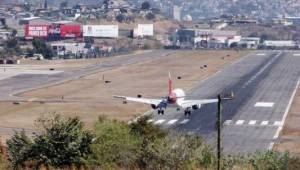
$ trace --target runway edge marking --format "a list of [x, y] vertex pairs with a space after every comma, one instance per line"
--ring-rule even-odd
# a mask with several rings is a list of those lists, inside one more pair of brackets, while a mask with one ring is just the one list
[[[273, 139], [277, 139], [278, 138], [281, 131], [284, 125], [289, 111], [291, 106], [296, 94], [297, 90], [299, 86], [300, 80], [300, 78], [298, 78], [298, 80], [294, 90], [290, 99], [287, 107], [284, 114], [283, 118], [281, 122], [281, 124], [278, 128], [273, 138]], [[272, 142], [269, 147], [269, 150], [273, 149], [274, 143], [275, 142]]]

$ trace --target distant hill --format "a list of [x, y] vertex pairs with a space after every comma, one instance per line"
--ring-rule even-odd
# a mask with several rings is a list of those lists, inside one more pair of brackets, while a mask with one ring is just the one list
[[[182, 9], [182, 15], [190, 15], [194, 18], [208, 17], [219, 16], [222, 14], [242, 14], [247, 16], [251, 16], [259, 18], [277, 17], [284, 16], [296, 16], [300, 15], [300, 0], [123, 0], [132, 4], [139, 5], [145, 1], [149, 1], [153, 6], [158, 8], [165, 12], [167, 15], [171, 16], [172, 8], [174, 4], [180, 6]], [[103, 0], [67, 0], [69, 5], [73, 5], [77, 3], [94, 4], [101, 4]], [[65, 0], [48, 0], [48, 3], [58, 5]], [[123, 1], [121, 0], [110, 0], [113, 1]], [[3, 0], [9, 2], [11, 0]], [[31, 0], [36, 1], [38, 0]]]

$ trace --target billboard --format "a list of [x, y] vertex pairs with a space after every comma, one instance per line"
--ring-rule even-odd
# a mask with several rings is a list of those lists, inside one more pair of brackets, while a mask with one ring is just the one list
[[60, 32], [61, 38], [76, 38], [81, 37], [81, 29], [80, 25], [61, 25], [60, 28]]
[[43, 38], [48, 37], [49, 25], [25, 25], [24, 30], [26, 39], [27, 38], [32, 38], [36, 37]]
[[83, 28], [83, 36], [86, 37], [94, 37], [111, 38], [117, 38], [118, 36], [118, 25], [84, 25]]
[[138, 24], [138, 27], [135, 34], [137, 36], [143, 36], [141, 37], [146, 36], [153, 36], [154, 34], [154, 29], [153, 24]]

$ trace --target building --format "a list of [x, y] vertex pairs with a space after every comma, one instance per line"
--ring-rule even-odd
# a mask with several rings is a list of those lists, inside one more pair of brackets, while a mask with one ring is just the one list
[[296, 26], [300, 26], [300, 17], [285, 17], [286, 22], [291, 23], [291, 24]]
[[261, 39], [258, 37], [242, 37], [239, 43], [238, 42], [238, 47], [241, 48], [256, 49], [257, 49], [260, 43]]
[[19, 25], [23, 26], [24, 25], [51, 25], [53, 21], [51, 20], [38, 17], [30, 17], [26, 18], [23, 18], [19, 19]]
[[173, 7], [173, 19], [178, 20], [176, 21], [181, 21], [181, 8], [179, 6], [175, 5]]
[[235, 42], [239, 42], [241, 38], [242, 37], [238, 35], [236, 31], [213, 30], [209, 29], [182, 29], [177, 31], [176, 38], [176, 44], [178, 41], [180, 45], [185, 45], [183, 46], [190, 45], [195, 47], [212, 48], [221, 48], [230, 47], [231, 44]]
[[269, 49], [298, 49], [299, 47], [297, 43], [297, 42], [290, 40], [267, 40], [263, 42], [262, 47], [262, 48]]
[[51, 46], [53, 50], [54, 50], [58, 57], [63, 58], [83, 58], [83, 56], [87, 51], [87, 49], [85, 47], [85, 43], [63, 43], [58, 42], [54, 43], [51, 43]]

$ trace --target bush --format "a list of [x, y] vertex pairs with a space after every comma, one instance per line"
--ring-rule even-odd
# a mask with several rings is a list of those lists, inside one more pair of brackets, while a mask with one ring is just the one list
[[124, 123], [117, 121], [113, 120], [99, 119], [99, 121], [95, 124], [94, 129], [95, 140], [92, 147], [93, 154], [90, 156], [89, 161], [91, 165], [99, 167], [102, 169], [118, 169], [122, 168], [131, 169], [135, 169], [137, 160], [140, 154], [141, 139], [139, 136], [132, 134], [130, 129], [128, 125]]
[[85, 159], [91, 152], [90, 145], [92, 141], [92, 135], [87, 131], [83, 129], [83, 123], [77, 118], [72, 118], [64, 119], [59, 116], [55, 114], [53, 117], [47, 118], [42, 118], [38, 120], [38, 125], [42, 130], [41, 134], [35, 136], [32, 141], [25, 135], [24, 131], [20, 133], [16, 133], [12, 138], [7, 141], [9, 156], [10, 160], [12, 164], [15, 168], [26, 165], [26, 163], [30, 163], [37, 168], [41, 167], [42, 165], [46, 166], [61, 167], [70, 166], [74, 165], [79, 166], [83, 165], [85, 163]]

